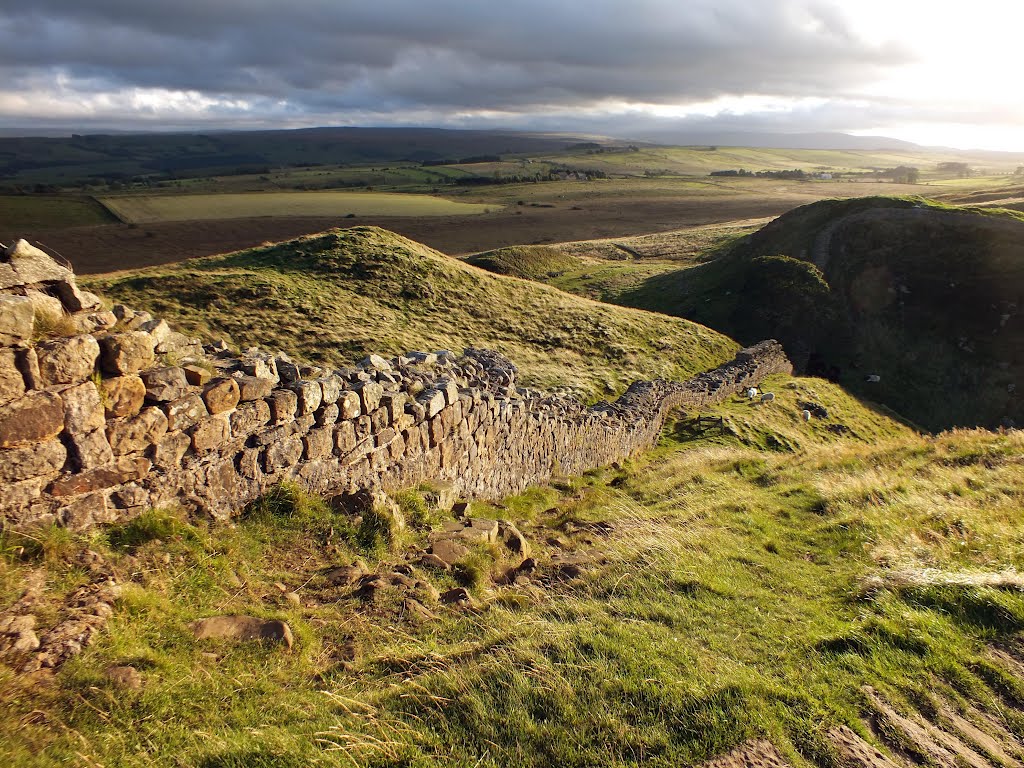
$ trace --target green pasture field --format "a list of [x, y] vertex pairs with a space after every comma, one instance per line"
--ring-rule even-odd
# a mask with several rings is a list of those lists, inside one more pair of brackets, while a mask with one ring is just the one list
[[115, 221], [114, 217], [92, 197], [84, 196], [30, 195], [0, 195], [0, 233], [9, 236], [37, 229], [58, 228], [108, 224]]
[[368, 192], [331, 191], [327, 192], [287, 192], [180, 195], [141, 195], [103, 198], [102, 203], [118, 217], [129, 223], [148, 223], [166, 221], [210, 220], [270, 216], [345, 216], [349, 214], [360, 216], [380, 215], [387, 216], [443, 216], [481, 214], [493, 210], [494, 206], [450, 201], [426, 195]]

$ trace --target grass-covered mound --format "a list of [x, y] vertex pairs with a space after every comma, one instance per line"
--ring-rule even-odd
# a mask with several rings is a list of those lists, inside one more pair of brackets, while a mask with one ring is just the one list
[[568, 271], [580, 269], [583, 265], [582, 261], [551, 247], [534, 245], [536, 246], [513, 246], [485, 252], [466, 258], [466, 262], [494, 273], [539, 281], [558, 276]]
[[[770, 383], [779, 398], [759, 407], [738, 397], [722, 406], [725, 434], [690, 437], [681, 424], [654, 453], [620, 469], [599, 470], [492, 506], [475, 503], [472, 515], [515, 518], [534, 546], [538, 577], [514, 587], [496, 584], [507, 564], [494, 547], [479, 545], [455, 574], [415, 569], [439, 589], [466, 583], [479, 605], [472, 610], [429, 604], [437, 618], [419, 621], [398, 603], [367, 603], [325, 583], [323, 569], [362, 555], [373, 569], [401, 561], [405, 545], [444, 521], [411, 494], [401, 497], [413, 530], [387, 548], [367, 547], [348, 520], [315, 500], [286, 490], [252, 508], [234, 527], [208, 527], [168, 512], [154, 513], [86, 540], [44, 531], [31, 540], [3, 539], [0, 592], [7, 604], [29, 571], [45, 572], [54, 600], [86, 578], [70, 555], [88, 546], [102, 555], [128, 587], [105, 634], [52, 679], [27, 681], [0, 669], [0, 741], [11, 766], [54, 764], [254, 766], [547, 766], [695, 764], [753, 738], [769, 738], [795, 767], [841, 765], [828, 733], [843, 723], [890, 754], [921, 755], [877, 702], [948, 729], [950, 711], [974, 721], [979, 734], [1024, 733], [1024, 687], [1005, 653], [1024, 626], [1020, 489], [1024, 484], [1023, 435], [964, 432], [922, 438], [819, 380], [800, 380], [794, 390], [781, 378]], [[194, 640], [186, 627], [196, 617], [249, 612], [287, 620], [297, 635], [294, 649]], [[140, 690], [119, 688], [102, 670], [127, 663], [143, 675]], [[814, 399], [829, 415], [806, 424], [793, 417], [799, 400]]]
[[277, 348], [310, 361], [341, 365], [370, 353], [393, 354], [416, 349], [462, 349], [468, 346], [491, 347], [507, 355], [520, 367], [525, 381], [541, 386], [566, 385], [593, 397], [622, 389], [636, 379], [659, 377], [682, 379], [728, 360], [737, 347], [729, 338], [694, 323], [585, 300], [536, 283], [494, 275], [380, 228], [360, 227], [329, 232], [231, 254], [87, 281], [90, 287], [131, 306], [149, 310], [185, 330], [210, 338], [224, 337], [241, 346], [256, 344]]

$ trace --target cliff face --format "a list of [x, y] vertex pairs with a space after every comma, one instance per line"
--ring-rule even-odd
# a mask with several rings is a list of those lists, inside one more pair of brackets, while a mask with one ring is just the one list
[[280, 481], [291, 480], [324, 496], [366, 488], [396, 489], [428, 480], [447, 481], [466, 496], [497, 497], [515, 493], [560, 473], [573, 474], [626, 458], [653, 445], [671, 409], [708, 405], [791, 367], [778, 343], [767, 341], [740, 352], [732, 362], [680, 384], [661, 380], [634, 383], [617, 401], [587, 408], [572, 398], [516, 387], [516, 366], [496, 353], [469, 349], [464, 354], [411, 352], [389, 360], [371, 355], [356, 368], [335, 370], [305, 366], [254, 348], [239, 354], [183, 336], [158, 319], [120, 305], [103, 311], [98, 298], [77, 288], [72, 272], [21, 240], [0, 258], [0, 515], [4, 525], [21, 528], [55, 522], [78, 529], [131, 517], [148, 507], [174, 503], [224, 519]]

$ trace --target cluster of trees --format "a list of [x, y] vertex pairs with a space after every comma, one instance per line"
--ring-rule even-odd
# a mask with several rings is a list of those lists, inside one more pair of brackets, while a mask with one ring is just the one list
[[750, 171], [742, 168], [735, 170], [730, 170], [712, 171], [709, 175], [715, 177], [757, 177], [783, 179], [802, 180], [810, 177], [812, 175], [801, 169], [783, 170]]
[[488, 176], [476, 176], [453, 179], [451, 183], [458, 185], [493, 185], [523, 183], [535, 183], [551, 181], [563, 181], [570, 177], [574, 177], [579, 180], [607, 179], [607, 174], [600, 170], [583, 170], [553, 169], [546, 173], [524, 174], [502, 174], [497, 172]]
[[435, 160], [425, 160], [420, 164], [425, 167], [449, 165], [501, 162], [502, 160], [501, 155], [477, 155], [454, 160], [455, 159]]
[[964, 162], [943, 162], [938, 164], [937, 168], [940, 173], [947, 174], [953, 174], [960, 178], [967, 178], [971, 176], [972, 171], [968, 163]]
[[886, 170], [879, 173], [880, 176], [891, 179], [894, 182], [899, 183], [916, 184], [920, 177], [920, 170], [915, 167], [902, 165], [895, 168]]

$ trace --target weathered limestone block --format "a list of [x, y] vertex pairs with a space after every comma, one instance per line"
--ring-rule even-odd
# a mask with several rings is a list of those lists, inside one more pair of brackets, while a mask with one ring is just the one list
[[170, 327], [165, 320], [158, 318], [154, 318], [140, 324], [138, 329], [147, 332], [153, 338], [154, 343], [158, 345], [166, 341], [169, 336], [172, 332]]
[[465, 546], [451, 539], [442, 539], [433, 543], [431, 547], [431, 553], [449, 566], [454, 565], [470, 554], [470, 550]]
[[390, 452], [390, 457], [393, 462], [399, 462], [404, 456], [406, 452], [406, 444], [404, 438], [401, 433], [395, 433], [393, 437], [388, 441], [387, 446]]
[[283, 389], [278, 389], [273, 391], [267, 401], [270, 406], [272, 418], [274, 423], [278, 424], [293, 420], [295, 417], [298, 404], [298, 396], [294, 391]]
[[282, 357], [275, 359], [277, 373], [281, 382], [286, 384], [301, 380], [301, 372], [298, 365], [293, 362], [289, 359]]
[[167, 470], [179, 467], [186, 451], [191, 447], [192, 441], [190, 436], [180, 431], [173, 431], [166, 434], [153, 449], [153, 464], [163, 470]]
[[0, 448], [13, 447], [49, 440], [60, 434], [64, 427], [64, 407], [62, 399], [54, 393], [30, 393], [4, 406], [0, 411]]
[[[85, 333], [94, 334], [98, 332], [108, 330], [116, 324], [117, 320], [112, 312], [101, 310], [101, 311], [89, 313], [79, 313], [72, 315], [72, 319], [76, 328], [79, 333]], [[92, 297], [93, 294], [86, 294]]]
[[487, 541], [492, 543], [496, 541], [499, 533], [499, 525], [498, 521], [484, 518], [471, 518], [469, 522], [469, 527], [476, 531], [481, 532], [485, 537]]
[[32, 302], [26, 296], [0, 295], [0, 346], [11, 346], [23, 343], [31, 339], [33, 335], [34, 313]]
[[390, 412], [385, 408], [381, 407], [369, 414], [372, 433], [376, 434], [388, 427], [391, 423]]
[[192, 446], [196, 453], [201, 454], [208, 452], [222, 445], [230, 439], [231, 433], [229, 418], [228, 414], [216, 414], [200, 420], [191, 430]]
[[393, 370], [391, 363], [386, 359], [376, 354], [372, 354], [361, 360], [357, 365], [361, 368], [371, 368], [380, 371], [389, 371]]
[[78, 432], [69, 435], [67, 439], [72, 449], [72, 456], [75, 466], [82, 470], [92, 469], [109, 464], [114, 461], [114, 455], [103, 428], [86, 433]]
[[339, 396], [338, 403], [340, 411], [340, 418], [345, 420], [357, 418], [362, 414], [361, 401], [358, 393], [353, 391], [343, 391]]
[[322, 390], [322, 404], [333, 404], [337, 402], [341, 394], [343, 381], [336, 373], [316, 379]]
[[247, 436], [253, 434], [270, 423], [271, 419], [271, 408], [265, 400], [254, 400], [254, 401], [241, 403], [230, 416], [230, 422], [232, 434], [237, 437]]
[[3, 290], [19, 286], [24, 285], [24, 281], [19, 278], [13, 267], [10, 264], [0, 261], [0, 290]]
[[107, 426], [107, 438], [114, 453], [119, 456], [144, 450], [159, 442], [168, 430], [168, 420], [163, 411], [156, 407], [146, 407], [137, 416], [108, 421]]
[[196, 392], [191, 392], [180, 398], [164, 405], [169, 430], [183, 430], [192, 426], [209, 414], [203, 401]]
[[96, 369], [96, 359], [99, 355], [99, 345], [92, 336], [84, 335], [44, 342], [36, 347], [36, 356], [39, 361], [39, 373], [41, 386], [49, 387], [59, 384], [73, 384], [88, 379]]
[[353, 450], [357, 441], [354, 426], [350, 421], [343, 421], [338, 424], [334, 431], [335, 441], [335, 445], [339, 453], [343, 455], [348, 453]]
[[412, 417], [414, 423], [421, 422], [426, 419], [427, 408], [422, 404], [416, 400], [412, 400], [406, 404], [406, 414]]
[[316, 422], [318, 426], [332, 425], [337, 422], [340, 413], [340, 409], [336, 403], [331, 403], [321, 407], [315, 414]]
[[122, 457], [110, 465], [67, 476], [53, 482], [48, 489], [49, 493], [56, 497], [70, 496], [100, 490], [143, 479], [152, 466], [150, 460], [138, 457]]
[[25, 393], [26, 389], [24, 377], [17, 363], [17, 356], [15, 350], [8, 348], [0, 348], [0, 404], [18, 397]]
[[384, 391], [383, 387], [378, 383], [373, 381], [361, 381], [352, 386], [352, 390], [357, 393], [360, 399], [361, 411], [365, 414], [371, 412], [379, 407], [380, 400], [383, 395]]
[[268, 355], [262, 355], [258, 353], [254, 355], [248, 355], [240, 360], [242, 370], [246, 375], [256, 378], [269, 380], [273, 386], [280, 381], [275, 359]]
[[388, 392], [383, 395], [381, 401], [380, 406], [388, 411], [389, 423], [396, 421], [401, 416], [405, 414], [405, 407], [409, 399], [408, 395], [403, 392]]
[[157, 354], [175, 354], [181, 356], [187, 356], [198, 358], [203, 357], [203, 350], [201, 342], [198, 339], [190, 338], [184, 334], [172, 330], [156, 345], [155, 350]]
[[111, 522], [107, 501], [106, 493], [90, 493], [70, 501], [60, 509], [60, 520], [63, 525], [72, 530], [85, 530], [97, 524]]
[[375, 447], [372, 439], [357, 439], [354, 446], [350, 451], [343, 453], [341, 461], [345, 464], [350, 466], [364, 460], [364, 458], [371, 454]]
[[459, 388], [455, 381], [450, 379], [442, 379], [437, 384], [436, 388], [444, 394], [446, 404], [451, 405], [457, 402], [459, 398]]
[[442, 444], [446, 435], [446, 431], [444, 421], [439, 415], [428, 422], [429, 428], [430, 444], [432, 447]]
[[292, 436], [297, 435], [301, 437], [301, 433], [295, 422], [293, 421], [284, 423], [256, 433], [252, 441], [257, 445], [264, 446], [268, 446]]
[[237, 373], [234, 377], [239, 388], [239, 398], [240, 402], [249, 402], [263, 399], [269, 396], [273, 389], [274, 382], [271, 378], [251, 376]]
[[145, 385], [146, 395], [146, 400], [153, 404], [166, 403], [182, 397], [189, 391], [189, 385], [182, 367], [168, 366], [141, 371], [140, 377]]
[[353, 421], [357, 438], [360, 440], [370, 437], [372, 433], [372, 426], [370, 416], [364, 415]]
[[57, 294], [64, 307], [69, 312], [81, 312], [95, 309], [101, 306], [101, 301], [95, 294], [80, 290], [73, 277], [57, 283], [54, 287]]
[[293, 635], [287, 623], [279, 620], [268, 620], [245, 616], [215, 616], [195, 622], [190, 626], [197, 640], [213, 639], [224, 639], [246, 641], [264, 641], [283, 645], [291, 650], [294, 640]]
[[34, 314], [36, 318], [46, 318], [55, 321], [64, 317], [65, 311], [63, 304], [58, 298], [34, 289], [30, 289], [25, 292], [26, 297], [32, 302]]
[[424, 418], [431, 419], [443, 410], [447, 404], [444, 392], [436, 389], [427, 389], [417, 395], [416, 402], [424, 408]]
[[294, 465], [301, 459], [304, 448], [302, 439], [296, 436], [291, 436], [276, 442], [267, 447], [264, 453], [264, 472], [271, 473]]
[[[56, 475], [64, 466], [67, 458], [67, 452], [63, 444], [56, 439], [24, 447], [0, 449], [0, 481], [6, 484], [33, 478]], [[8, 490], [6, 486], [3, 493], [6, 494]]]
[[102, 380], [103, 399], [107, 418], [118, 418], [135, 415], [139, 413], [144, 403], [146, 394], [146, 385], [139, 376], [127, 375]]
[[91, 380], [63, 390], [59, 393], [64, 403], [65, 423], [65, 430], [69, 435], [82, 434], [101, 429], [105, 426], [105, 413], [98, 390]]
[[331, 455], [333, 451], [333, 437], [331, 428], [327, 427], [321, 427], [312, 430], [303, 438], [304, 448], [303, 459], [308, 460], [319, 459]]
[[58, 264], [46, 253], [23, 239], [19, 239], [4, 252], [5, 259], [13, 268], [19, 278], [26, 284], [72, 280], [73, 276], [70, 270]]
[[239, 474], [248, 480], [253, 480], [258, 478], [261, 474], [259, 463], [260, 449], [256, 448], [247, 448], [236, 455], [236, 462]]
[[313, 413], [321, 404], [323, 397], [322, 388], [318, 381], [310, 380], [301, 380], [291, 383], [289, 388], [297, 394], [297, 411], [298, 415], [302, 416]]
[[220, 378], [209, 383], [205, 388], [203, 394], [203, 399], [210, 414], [217, 414], [232, 410], [240, 401], [240, 390], [237, 382], [232, 378]]
[[153, 337], [142, 331], [130, 331], [123, 333], [111, 334], [100, 339], [101, 355], [101, 363], [104, 373], [111, 376], [117, 376], [137, 373], [152, 366], [155, 360]]
[[212, 379], [212, 373], [204, 367], [194, 364], [188, 364], [182, 366], [185, 377], [189, 385], [196, 386], [204, 386]]

